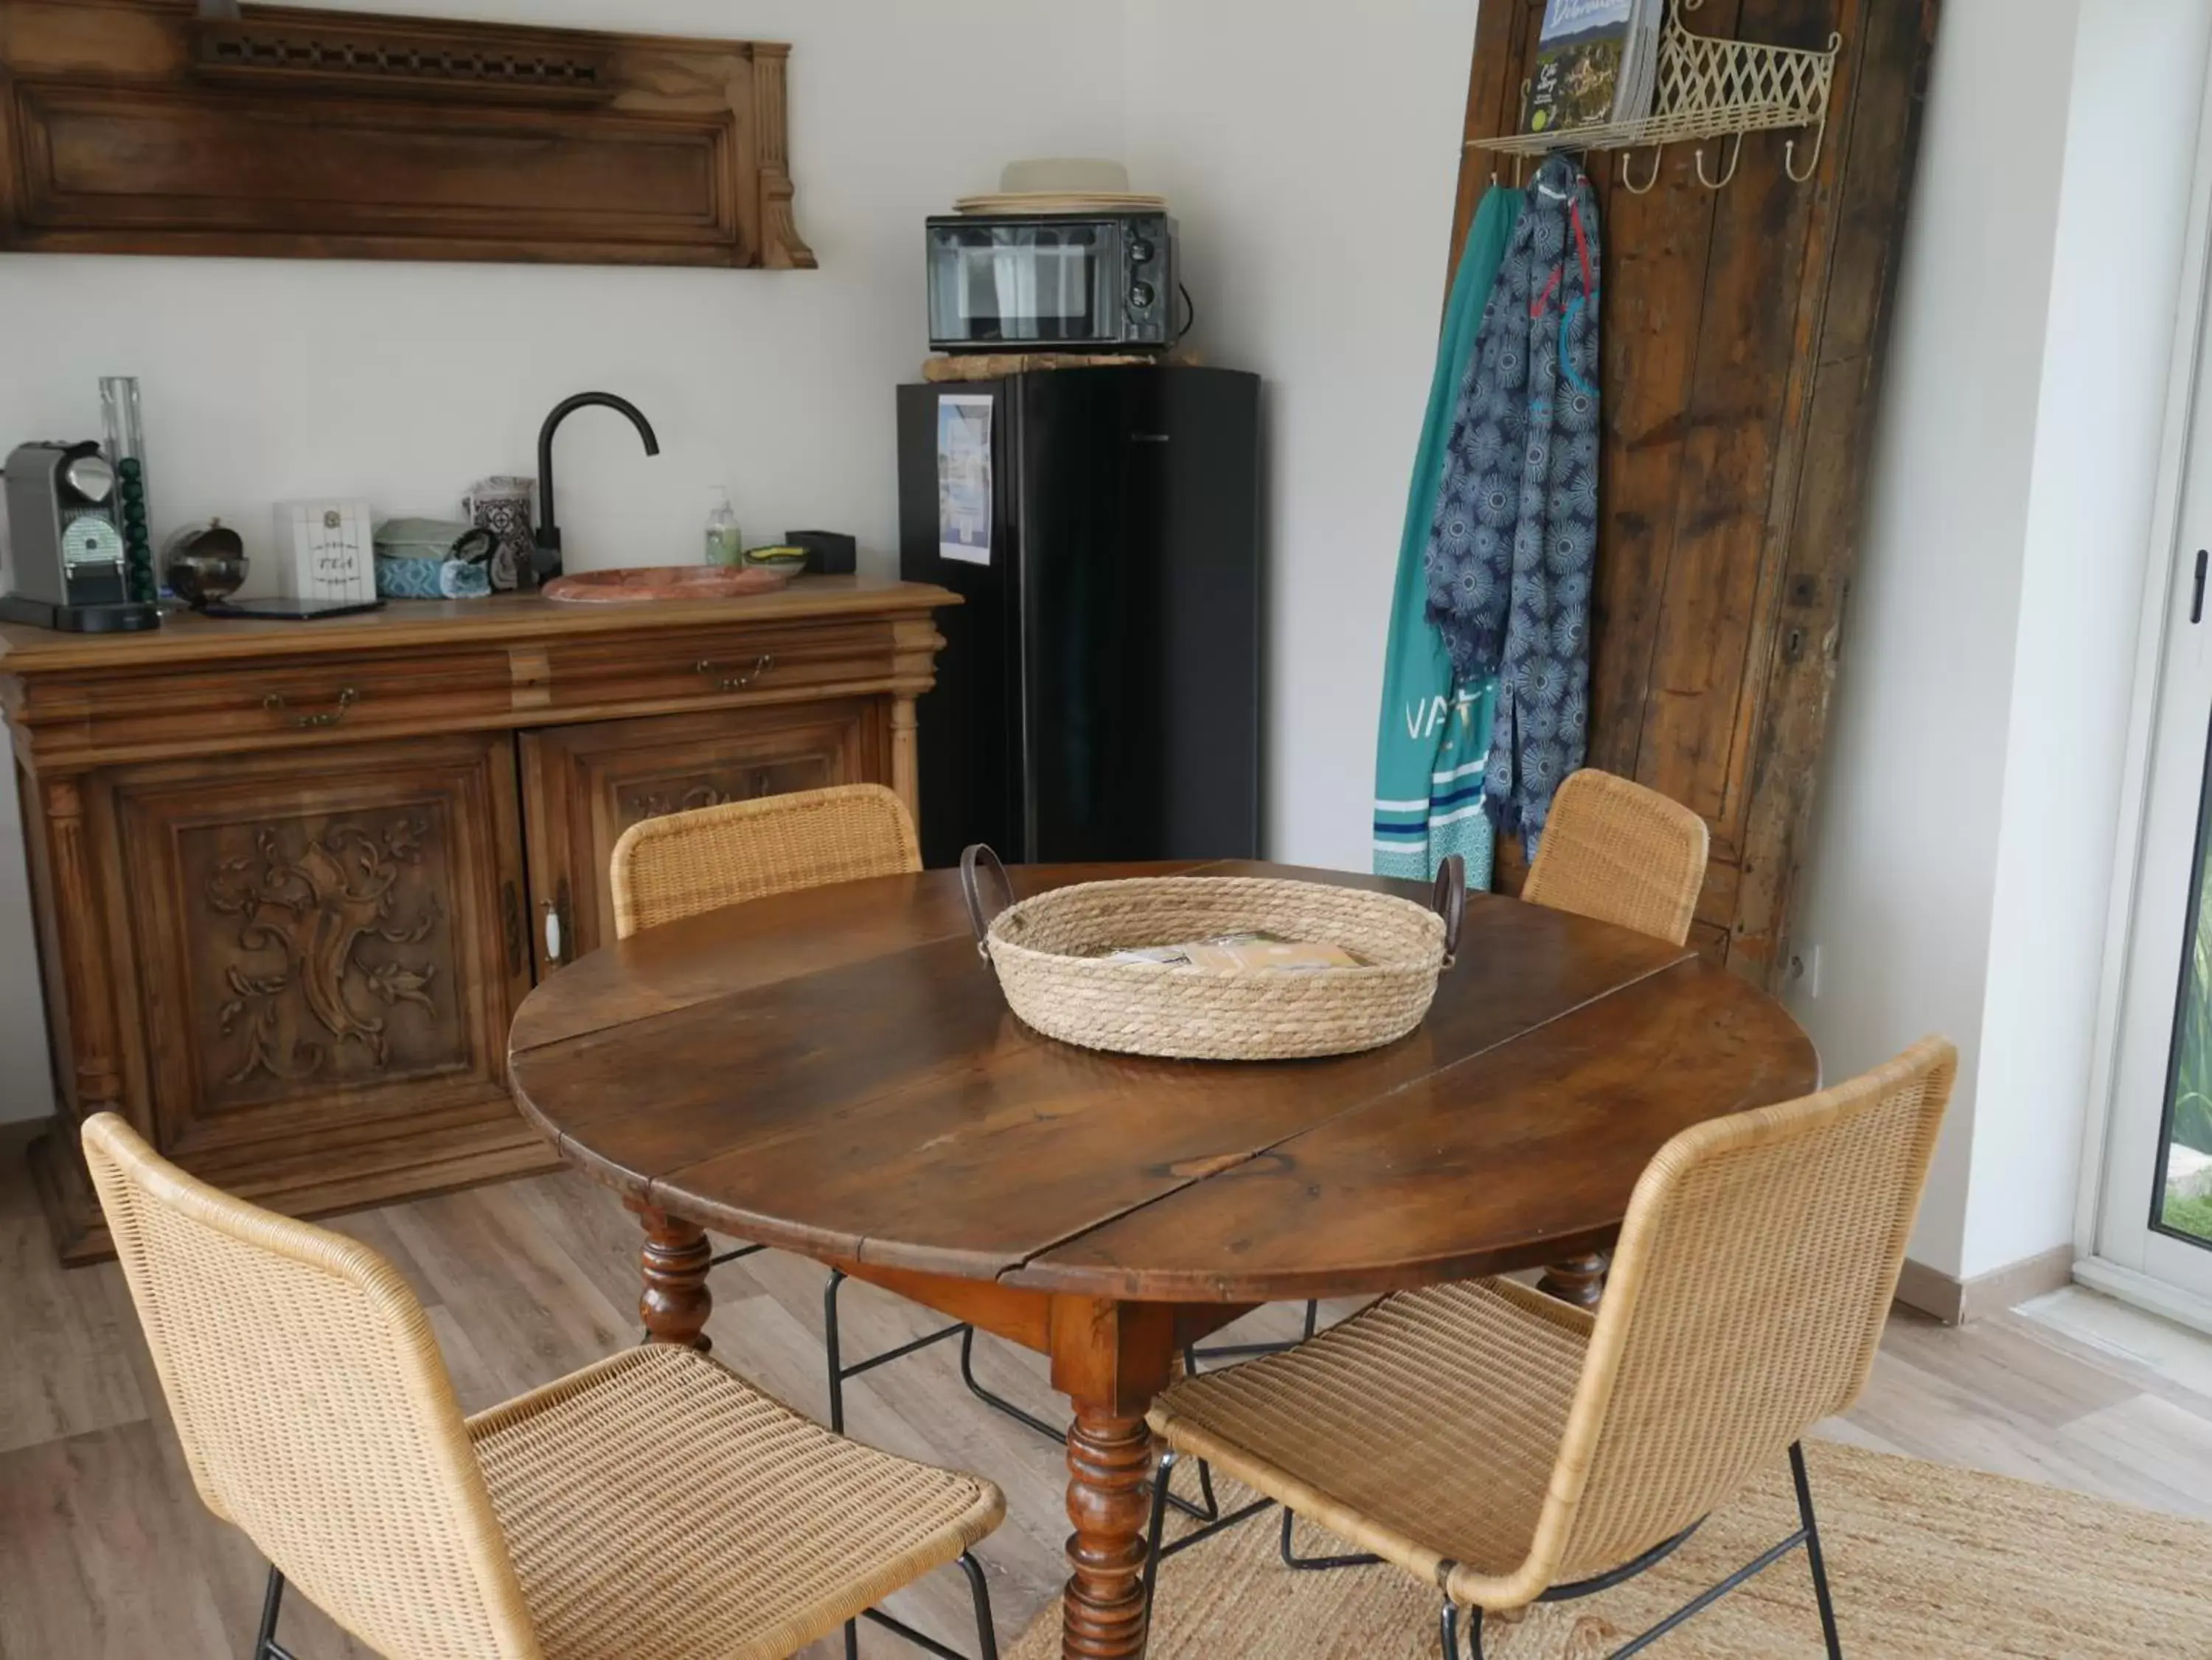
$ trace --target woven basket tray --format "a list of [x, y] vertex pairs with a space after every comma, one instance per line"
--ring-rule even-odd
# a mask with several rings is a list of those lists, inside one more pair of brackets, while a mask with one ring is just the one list
[[[1179, 876], [1094, 882], [1061, 888], [1015, 903], [1000, 862], [980, 845], [963, 856], [963, 882], [980, 950], [994, 967], [1008, 1004], [1023, 1021], [1048, 1036], [1087, 1048], [1177, 1058], [1261, 1060], [1351, 1053], [1392, 1042], [1420, 1024], [1455, 946], [1464, 905], [1464, 866], [1454, 857], [1439, 875], [1431, 908], [1376, 892], [1293, 880]], [[1219, 972], [1184, 966], [1104, 961], [1111, 951], [1193, 941], [1247, 930], [1341, 947], [1361, 959], [1364, 966], [1296, 972]], [[983, 870], [994, 874], [1001, 900], [993, 915], [981, 893]]]

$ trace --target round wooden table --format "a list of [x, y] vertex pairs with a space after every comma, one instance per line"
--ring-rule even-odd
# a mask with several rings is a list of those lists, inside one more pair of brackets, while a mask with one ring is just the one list
[[[520, 1106], [571, 1162], [617, 1189], [644, 1224], [642, 1318], [654, 1338], [706, 1347], [708, 1228], [804, 1253], [1049, 1356], [1053, 1384], [1071, 1401], [1064, 1655], [1093, 1660], [1142, 1654], [1141, 1542], [1151, 1451], [1144, 1415], [1181, 1346], [1268, 1300], [1367, 1293], [1582, 1258], [1611, 1243], [1643, 1166], [1668, 1137], [1698, 1121], [1805, 1094], [1818, 1083], [1813, 1045], [1775, 1001], [1683, 948], [1605, 924], [1486, 894], [1470, 895], [1460, 951], [1421, 1029], [1390, 1046], [1352, 1057], [1273, 1063], [1175, 1063], [1091, 1052], [1040, 1038], [1010, 1015], [973, 940], [953, 872], [938, 871], [799, 892], [663, 926], [579, 960], [526, 999], [511, 1033], [510, 1075]], [[1287, 875], [1425, 896], [1415, 885], [1238, 861], [1206, 865], [1018, 867], [1018, 894], [1100, 876], [1150, 874]], [[1596, 1276], [1580, 1266], [1562, 1283], [1594, 1297]]]

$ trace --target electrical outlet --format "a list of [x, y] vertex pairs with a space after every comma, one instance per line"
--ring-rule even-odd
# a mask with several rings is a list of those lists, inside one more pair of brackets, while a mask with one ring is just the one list
[[1804, 997], [1817, 999], [1821, 994], [1821, 949], [1817, 943], [1801, 948], [1793, 953], [1790, 961], [1790, 988], [1796, 994]]

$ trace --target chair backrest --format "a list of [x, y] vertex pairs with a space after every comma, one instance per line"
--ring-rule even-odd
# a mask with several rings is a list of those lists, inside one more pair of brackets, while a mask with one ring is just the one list
[[99, 1113], [83, 1127], [85, 1155], [195, 1484], [211, 1511], [240, 1526], [285, 1576], [344, 1628], [391, 1660], [539, 1660], [524, 1597], [444, 1366], [419, 1301], [390, 1263], [362, 1244], [255, 1208], [210, 1187], [161, 1159], [116, 1114]]
[[1681, 945], [1686, 940], [1704, 880], [1709, 843], [1707, 826], [1697, 814], [1668, 797], [1623, 778], [1586, 768], [1570, 775], [1556, 791], [1522, 895], [1524, 900], [1613, 923]]
[[851, 785], [707, 807], [640, 821], [624, 832], [611, 853], [611, 881], [618, 936], [726, 906], [810, 887], [921, 870], [920, 846], [911, 816], [898, 797], [881, 785]]
[[1813, 1424], [1850, 1406], [1863, 1387], [1875, 1355], [1955, 1073], [1956, 1052], [1948, 1042], [1929, 1038], [1878, 1069], [1814, 1096], [1711, 1121], [1676, 1136], [1655, 1158], [1638, 1184], [1620, 1239], [1536, 1539], [1549, 1584], [1618, 1566], [1704, 1516], [1772, 1463]]

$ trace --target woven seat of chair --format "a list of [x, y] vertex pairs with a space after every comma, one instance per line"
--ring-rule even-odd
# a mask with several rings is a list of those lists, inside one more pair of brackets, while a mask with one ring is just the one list
[[785, 1408], [708, 1359], [683, 1348], [652, 1344], [618, 1355], [469, 1420], [467, 1425], [546, 1660], [607, 1660], [630, 1654], [660, 1660], [770, 1660], [793, 1653], [991, 1532], [1004, 1512], [999, 1489], [981, 1479], [922, 1465], [843, 1439]]
[[835, 786], [710, 806], [642, 821], [623, 832], [611, 856], [611, 884], [618, 937], [714, 909], [807, 888], [921, 870], [920, 848], [911, 816], [896, 794], [878, 784]]
[[1568, 777], [1555, 793], [1534, 863], [1519, 896], [1524, 900], [1626, 927], [1680, 945], [1686, 941], [1703, 884], [1709, 846], [1708, 829], [1701, 816], [1666, 797], [1619, 776], [1586, 768]]
[[1448, 1561], [1502, 1577], [1526, 1557], [1583, 1364], [1593, 1316], [1508, 1281], [1487, 1280], [1395, 1295], [1290, 1351], [1181, 1381], [1156, 1401], [1149, 1421], [1177, 1452], [1194, 1455], [1431, 1584]]

